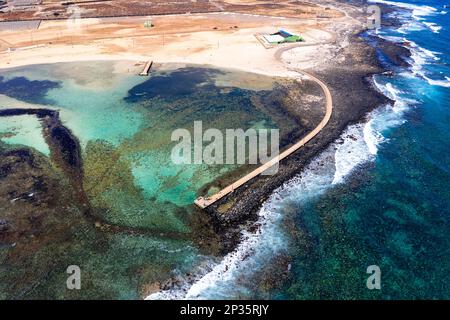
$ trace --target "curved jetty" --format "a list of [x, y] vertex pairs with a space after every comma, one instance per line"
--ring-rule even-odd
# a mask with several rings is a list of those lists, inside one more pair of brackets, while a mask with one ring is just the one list
[[211, 196], [206, 198], [202, 197], [197, 198], [194, 202], [197, 206], [203, 209], [207, 207], [233, 191], [270, 168], [303, 146], [319, 133], [327, 124], [331, 117], [333, 108], [332, 103], [332, 97], [330, 91], [324, 82], [311, 74], [303, 71], [298, 71], [305, 75], [311, 80], [319, 84], [323, 91], [326, 99], [326, 112], [321, 122], [308, 134], [295, 144], [280, 154], [243, 177]]

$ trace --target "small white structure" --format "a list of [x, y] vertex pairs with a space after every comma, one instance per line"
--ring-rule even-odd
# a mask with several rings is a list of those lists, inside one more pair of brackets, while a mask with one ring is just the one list
[[152, 21], [150, 20], [146, 20], [144, 23], [144, 27], [147, 28], [152, 28], [153, 26]]
[[276, 34], [272, 35], [263, 35], [264, 39], [268, 42], [271, 43], [280, 43], [284, 41], [284, 37], [280, 35]]
[[42, 0], [13, 0], [8, 2], [9, 8], [10, 6], [11, 11], [23, 11], [36, 9], [38, 5], [42, 4]]

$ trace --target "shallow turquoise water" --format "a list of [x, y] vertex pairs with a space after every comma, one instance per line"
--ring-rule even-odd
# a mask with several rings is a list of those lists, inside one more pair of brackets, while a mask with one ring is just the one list
[[[106, 62], [98, 63], [87, 62], [36, 66], [16, 69], [3, 73], [2, 91], [11, 97], [35, 104], [45, 103], [60, 110], [61, 119], [80, 141], [86, 155], [86, 169], [89, 182], [98, 185], [99, 181], [90, 180], [91, 153], [95, 159], [95, 171], [102, 171], [97, 162], [102, 159], [102, 155], [91, 152], [100, 140], [116, 156], [132, 177], [134, 186], [143, 192], [139, 201], [129, 201], [124, 187], [106, 187], [94, 202], [102, 203], [114, 201], [119, 212], [108, 213], [107, 219], [112, 222], [142, 227], [155, 224], [149, 213], [153, 212], [166, 229], [167, 224], [162, 222], [166, 218], [172, 221], [178, 231], [184, 230], [178, 218], [166, 212], [163, 207], [156, 209], [143, 203], [146, 199], [163, 206], [167, 202], [180, 206], [190, 205], [197, 196], [196, 192], [205, 184], [234, 168], [234, 166], [180, 165], [173, 164], [170, 158], [171, 149], [175, 143], [170, 141], [171, 132], [178, 128], [192, 129], [194, 121], [203, 121], [204, 130], [213, 127], [220, 129], [231, 128], [276, 127], [270, 118], [254, 108], [250, 100], [252, 92], [236, 88], [225, 94], [210, 79], [224, 72], [219, 70], [187, 68], [172, 71], [154, 72], [150, 78], [114, 73], [113, 63]], [[15, 140], [48, 153], [44, 143], [35, 144], [42, 136], [36, 131], [31, 133], [36, 139]], [[27, 96], [23, 97], [22, 86], [30, 87]], [[116, 164], [110, 162], [104, 162], [108, 166]], [[4, 142], [14, 141], [5, 137]]]
[[[1, 74], [4, 78], [2, 88], [8, 87], [0, 92], [20, 100], [37, 104], [49, 104], [60, 109], [62, 121], [66, 123], [84, 146], [89, 140], [96, 139], [104, 140], [116, 145], [124, 139], [133, 136], [141, 126], [142, 116], [136, 112], [130, 112], [124, 107], [123, 98], [133, 86], [143, 81], [143, 78], [131, 75], [113, 75], [112, 63], [93, 63], [89, 62], [84, 64], [74, 63], [30, 66], [25, 68], [18, 68]], [[28, 95], [24, 97], [22, 87], [27, 87]]]
[[[54, 252], [64, 251], [57, 255], [61, 265], [48, 271], [48, 279], [28, 293], [26, 297], [41, 298], [113, 298], [128, 299], [141, 297], [143, 287], [171, 276], [188, 272], [204, 260], [214, 259], [214, 243], [210, 240], [206, 249], [198, 247], [194, 239], [208, 237], [209, 227], [204, 221], [196, 222], [193, 202], [200, 188], [238, 167], [231, 165], [174, 165], [170, 159], [171, 149], [175, 143], [170, 140], [172, 131], [179, 128], [185, 128], [192, 131], [194, 121], [203, 121], [204, 130], [211, 128], [276, 128], [281, 124], [253, 105], [252, 98], [268, 96], [272, 90], [260, 91], [216, 85], [215, 78], [234, 72], [189, 66], [179, 69], [154, 70], [149, 78], [115, 71], [116, 64], [111, 62], [74, 63], [32, 66], [3, 71], [0, 82], [0, 103], [12, 107], [42, 107], [59, 109], [62, 121], [80, 141], [83, 155], [84, 187], [95, 216], [117, 229], [110, 231], [93, 230], [85, 226], [77, 232], [68, 249], [56, 243], [39, 248], [28, 267], [11, 267], [9, 262], [0, 269], [0, 278], [9, 297], [17, 297], [18, 292], [9, 292], [13, 286], [8, 281], [27, 287], [27, 283], [18, 283], [13, 280], [23, 272], [28, 274], [52, 264]], [[37, 119], [31, 116], [0, 118], [1, 142], [28, 146], [48, 156], [49, 150], [43, 138], [41, 125]], [[67, 291], [62, 284], [67, 276], [63, 269], [66, 262], [70, 264], [78, 264], [83, 271], [84, 290], [79, 294]], [[282, 132], [287, 132], [297, 123], [283, 122]], [[275, 85], [275, 79], [259, 78]], [[69, 231], [67, 237], [73, 237]]]
[[42, 135], [42, 126], [36, 118], [35, 116], [27, 115], [22, 116], [7, 117], [0, 117], [0, 134], [4, 135], [0, 140], [9, 144], [26, 145], [31, 146], [40, 152], [48, 156], [50, 152], [48, 145]]

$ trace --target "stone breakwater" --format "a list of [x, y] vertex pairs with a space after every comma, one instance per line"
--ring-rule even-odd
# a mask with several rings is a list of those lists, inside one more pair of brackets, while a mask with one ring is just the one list
[[26, 115], [34, 115], [41, 121], [43, 129], [43, 134], [46, 141], [49, 146], [51, 153], [51, 159], [65, 174], [69, 179], [72, 185], [74, 193], [80, 204], [86, 214], [90, 214], [90, 207], [88, 199], [83, 189], [83, 165], [80, 145], [77, 138], [73, 135], [71, 131], [63, 125], [60, 119], [58, 110], [45, 109], [41, 108], [36, 109], [32, 108], [28, 109], [24, 108], [13, 108], [0, 110], [0, 116], [4, 117]]

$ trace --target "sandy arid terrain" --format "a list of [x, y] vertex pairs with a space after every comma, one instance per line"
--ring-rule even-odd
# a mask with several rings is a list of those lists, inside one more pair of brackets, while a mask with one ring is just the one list
[[84, 17], [106, 17], [129, 16], [158, 15], [196, 13], [219, 12], [248, 12], [252, 13], [299, 17], [303, 18], [313, 15], [324, 18], [329, 17], [335, 17], [336, 13], [326, 7], [320, 6], [310, 2], [304, 1], [288, 1], [284, 0], [278, 1], [244, 1], [234, 0], [230, 1], [216, 0], [174, 0], [170, 1], [160, 0], [134, 0], [130, 1], [124, 0], [75, 0], [69, 1], [41, 0], [27, 0], [21, 10], [7, 9], [0, 15], [0, 21], [54, 19], [66, 19], [72, 15], [71, 6], [77, 6], [83, 14]]
[[[17, 66], [23, 63], [29, 64], [31, 56], [36, 63], [75, 60], [94, 60], [100, 58], [123, 58], [143, 61], [151, 59], [157, 62], [187, 62], [217, 65], [227, 67], [237, 67], [235, 57], [239, 54], [241, 64], [246, 67], [251, 60], [256, 69], [264, 68], [264, 64], [271, 63], [264, 58], [272, 57], [253, 35], [260, 32], [274, 32], [281, 24], [280, 19], [243, 16], [239, 14], [215, 14], [208, 15], [174, 16], [152, 18], [155, 27], [149, 31], [143, 27], [145, 18], [108, 18], [83, 20], [78, 28], [71, 29], [64, 21], [43, 21], [38, 30], [10, 32], [1, 32], [2, 40], [10, 44], [16, 52], [4, 52], [1, 67]], [[294, 20], [284, 20], [283, 25], [304, 35], [309, 42], [319, 42], [332, 38], [329, 33], [308, 27], [304, 22], [300, 24]], [[242, 49], [248, 53], [246, 57], [241, 55]], [[65, 50], [69, 46], [71, 50]]]
[[[137, 60], [142, 62], [152, 60], [158, 63], [171, 62], [208, 64], [221, 67], [233, 68], [267, 74], [290, 75], [286, 65], [279, 63], [274, 54], [282, 46], [266, 49], [254, 36], [261, 33], [272, 33], [281, 28], [286, 28], [303, 36], [306, 41], [295, 52], [296, 56], [308, 55], [303, 67], [309, 67], [316, 64], [311, 60], [320, 61], [329, 50], [320, 50], [315, 54], [311, 54], [312, 46], [336, 43], [335, 25], [354, 27], [359, 23], [326, 3], [322, 4], [294, 1], [281, 1], [276, 4], [276, 10], [270, 2], [233, 1], [227, 2], [226, 8], [232, 12], [205, 13], [176, 15], [102, 18], [85, 18], [74, 20], [42, 20], [37, 28], [31, 27], [22, 28], [17, 26], [0, 28], [0, 68], [5, 68], [31, 64], [84, 60], [113, 59]], [[154, 26], [150, 28], [144, 27], [144, 23], [150, 20]], [[321, 16], [322, 10], [328, 14], [328, 19]], [[302, 67], [301, 58], [294, 66]], [[299, 10], [303, 13], [299, 16], [292, 14]]]
[[[287, 28], [304, 36], [306, 46], [335, 41], [335, 35], [324, 28], [335, 20], [340, 21], [347, 19], [342, 13], [327, 6], [294, 1], [283, 1], [277, 4], [277, 10], [273, 10], [263, 2], [254, 5], [248, 1], [232, 1], [227, 6], [234, 12], [211, 13], [146, 17], [86, 18], [75, 20], [43, 20], [37, 28], [0, 28], [1, 68], [10, 67], [33, 63], [43, 63], [79, 60], [122, 59], [162, 62], [183, 62], [207, 64], [256, 72], [285, 75], [287, 70], [273, 60], [273, 52], [277, 48], [265, 49], [255, 37], [256, 34], [276, 32], [280, 28]], [[326, 8], [329, 15], [336, 17], [324, 19], [317, 13]], [[151, 19], [154, 28], [145, 28], [143, 23]], [[312, 7], [321, 9], [305, 14]], [[298, 9], [303, 12], [301, 18], [296, 16]], [[276, 16], [279, 14], [287, 17]]]

